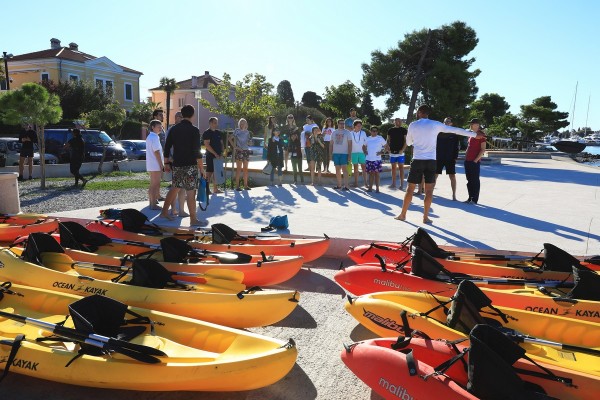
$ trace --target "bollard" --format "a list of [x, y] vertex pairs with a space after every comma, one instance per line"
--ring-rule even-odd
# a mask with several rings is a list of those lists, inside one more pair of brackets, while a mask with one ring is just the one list
[[17, 214], [21, 212], [20, 207], [20, 202], [17, 177], [18, 179], [18, 173], [14, 172], [0, 172], [0, 214]]

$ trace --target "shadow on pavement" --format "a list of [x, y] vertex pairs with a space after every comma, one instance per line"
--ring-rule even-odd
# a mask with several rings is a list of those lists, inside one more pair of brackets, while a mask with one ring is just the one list
[[[296, 328], [300, 328], [313, 329], [317, 327], [317, 323], [310, 313], [304, 309], [301, 305], [298, 305], [287, 317], [280, 321], [269, 326], [279, 327]], [[302, 296], [301, 294], [300, 303], [302, 302]]]
[[374, 333], [370, 331], [362, 325], [361, 324], [357, 324], [350, 334], [350, 339], [355, 342], [365, 340], [378, 338], [379, 336]]

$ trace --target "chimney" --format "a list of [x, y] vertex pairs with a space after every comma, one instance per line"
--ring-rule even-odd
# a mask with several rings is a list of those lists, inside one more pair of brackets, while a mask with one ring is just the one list
[[71, 50], [78, 51], [78, 44], [76, 43], [72, 42], [70, 43], [69, 44], [69, 49]]
[[207, 78], [210, 74], [209, 73], [209, 71], [205, 71], [205, 75]]
[[192, 76], [192, 78], [191, 82], [192, 88], [197, 88], [198, 78], [197, 76]]
[[57, 38], [53, 38], [50, 40], [51, 44], [51, 49], [57, 49], [61, 48], [61, 44], [60, 40], [56, 39]]

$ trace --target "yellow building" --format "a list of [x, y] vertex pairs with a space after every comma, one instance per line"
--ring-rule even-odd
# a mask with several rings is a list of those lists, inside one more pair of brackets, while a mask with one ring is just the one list
[[117, 64], [105, 56], [97, 57], [79, 51], [77, 43], [70, 43], [68, 47], [63, 47], [58, 39], [52, 38], [50, 49], [14, 56], [8, 60], [8, 69], [11, 89], [15, 89], [29, 82], [37, 83], [47, 81], [61, 82], [69, 80], [76, 81], [84, 80], [94, 82], [97, 86], [113, 93], [115, 99], [121, 103], [124, 109], [131, 111], [133, 105], [140, 102], [139, 81], [142, 72], [137, 71]]

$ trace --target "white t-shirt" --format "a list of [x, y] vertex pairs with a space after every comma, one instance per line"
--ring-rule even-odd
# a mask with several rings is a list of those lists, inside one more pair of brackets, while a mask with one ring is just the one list
[[361, 130], [361, 131], [357, 132], [355, 131], [351, 131], [352, 145], [352, 153], [363, 153], [363, 145], [367, 143], [366, 142], [367, 136], [365, 132]]
[[335, 129], [336, 128], [328, 127], [330, 128], [325, 128], [322, 130], [323, 138], [324, 142], [330, 142], [331, 140], [331, 135]]
[[303, 130], [300, 135], [301, 144], [301, 148], [304, 149], [305, 147], [307, 134], [309, 135], [311, 134], [314, 127], [318, 127], [318, 125], [314, 123], [312, 124], [307, 124], [303, 125]]
[[462, 136], [475, 137], [476, 133], [459, 128], [446, 125], [441, 122], [423, 118], [411, 123], [408, 128], [408, 133], [406, 139], [407, 146], [413, 145], [414, 149], [412, 158], [418, 160], [436, 160], [437, 135], [441, 132], [455, 133]]
[[155, 155], [155, 151], [159, 151], [161, 160], [165, 159], [164, 158], [163, 151], [160, 141], [159, 136], [154, 132], [150, 132], [146, 139], [146, 171], [151, 172], [162, 171], [161, 166]]
[[381, 161], [381, 154], [377, 155], [377, 153], [381, 152], [386, 144], [386, 140], [381, 136], [378, 135], [374, 137], [370, 135], [366, 140], [367, 153], [366, 158], [367, 161]]

